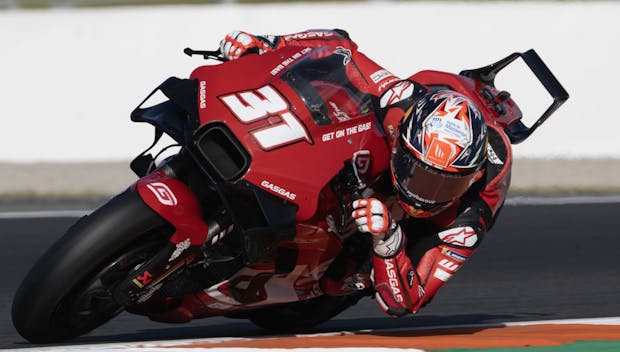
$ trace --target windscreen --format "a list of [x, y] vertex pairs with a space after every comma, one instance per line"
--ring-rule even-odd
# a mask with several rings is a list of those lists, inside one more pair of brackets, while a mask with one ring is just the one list
[[346, 64], [351, 64], [337, 49], [330, 53], [322, 53], [322, 55], [310, 55], [293, 66], [280, 77], [295, 90], [311, 113], [316, 125], [325, 125], [342, 122], [366, 116], [373, 113], [370, 96], [362, 92], [353, 85], [351, 75], [359, 75], [358, 70], [350, 70], [348, 77]]

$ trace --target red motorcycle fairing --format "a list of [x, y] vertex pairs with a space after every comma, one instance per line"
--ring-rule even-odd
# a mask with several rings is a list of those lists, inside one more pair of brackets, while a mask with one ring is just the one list
[[[292, 302], [314, 298], [323, 294], [319, 286], [319, 281], [343, 247], [337, 236], [321, 227], [298, 223], [296, 227], [296, 237], [292, 240], [281, 243], [275, 251], [273, 261], [258, 262], [248, 265], [227, 280], [207, 288], [200, 292], [174, 298], [160, 296], [156, 293], [152, 298], [142, 304], [132, 307], [132, 313], [148, 315], [152, 320], [166, 322], [187, 322], [193, 319], [226, 314], [236, 311], [274, 304]], [[277, 266], [278, 256], [295, 257], [294, 262], [288, 270], [278, 270]]]
[[[251, 164], [243, 179], [268, 192], [299, 206], [296, 218], [298, 222], [308, 221], [318, 212], [320, 193], [329, 182], [357, 152], [366, 151], [369, 166], [364, 175], [365, 180], [372, 184], [388, 166], [389, 152], [384, 133], [371, 108], [366, 108], [363, 104], [353, 105], [347, 97], [358, 93], [349, 87], [324, 80], [296, 77], [297, 81], [317, 92], [311, 104], [308, 96], [303, 97], [292, 87], [290, 73], [296, 66], [313, 60], [311, 48], [287, 47], [280, 50], [259, 55], [249, 55], [222, 65], [202, 66], [193, 71], [190, 78], [198, 81], [199, 114], [201, 127], [217, 121], [224, 122], [251, 157]], [[320, 119], [307, 107], [318, 101], [325, 109], [324, 118]], [[333, 62], [342, 64], [342, 56], [335, 54]], [[365, 98], [357, 94], [354, 98]]]
[[189, 187], [179, 180], [169, 177], [162, 171], [157, 171], [139, 179], [132, 187], [136, 189], [143, 200], [150, 208], [175, 227], [175, 232], [170, 238], [170, 242], [177, 244], [185, 241], [189, 239], [191, 245], [202, 245], [206, 239], [209, 230], [208, 226], [204, 221], [201, 214], [201, 206], [194, 193]]

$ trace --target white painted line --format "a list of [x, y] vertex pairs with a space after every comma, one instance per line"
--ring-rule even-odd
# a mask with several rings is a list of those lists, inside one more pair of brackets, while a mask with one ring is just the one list
[[[252, 338], [235, 338], [231, 337], [156, 341], [124, 343], [91, 344], [87, 345], [74, 345], [43, 347], [14, 349], [14, 351], [28, 352], [33, 351], [51, 352], [72, 351], [112, 352], [116, 351], [155, 352], [207, 351], [212, 352], [244, 352], [248, 351], [257, 352], [271, 351], [280, 352], [386, 352], [425, 352], [419, 349], [379, 348], [307, 348], [285, 349], [237, 348], [215, 348], [189, 347], [189, 345], [197, 343], [212, 343], [228, 341], [245, 341], [266, 338], [291, 337], [289, 335]], [[301, 337], [338, 336], [359, 333], [377, 332], [386, 333], [409, 331], [417, 331], [468, 328], [486, 328], [510, 326], [523, 326], [532, 325], [555, 324], [620, 325], [620, 317], [607, 317], [603, 318], [588, 318], [553, 320], [478, 324], [446, 325], [427, 326], [411, 328], [407, 327], [392, 329], [379, 329], [335, 332], [303, 335], [295, 335]], [[188, 344], [187, 348], [180, 347]]]
[[559, 197], [538, 197], [519, 196], [515, 197], [509, 197], [504, 204], [512, 206], [531, 205], [565, 205], [588, 204], [609, 204], [620, 203], [620, 196], [581, 196]]
[[421, 352], [426, 352], [423, 350], [412, 348], [405, 349], [401, 348], [378, 348], [374, 347], [336, 348], [294, 348], [290, 349], [276, 348], [271, 348], [225, 347], [216, 347], [212, 348], [204, 347], [174, 347], [154, 346], [150, 344], [102, 344], [98, 345], [87, 345], [65, 346], [13, 349], [3, 351], [22, 351], [26, 352], [39, 351], [43, 352], [78, 351], [101, 352], [127, 351], [138, 352], [186, 352], [190, 351], [229, 352], [327, 352]]
[[530, 325], [553, 324], [577, 324], [600, 325], [620, 325], [620, 317], [608, 317], [606, 318], [583, 318], [571, 319], [553, 320], [539, 321], [517, 322], [512, 322], [504, 323], [504, 325], [509, 326], [521, 326]]

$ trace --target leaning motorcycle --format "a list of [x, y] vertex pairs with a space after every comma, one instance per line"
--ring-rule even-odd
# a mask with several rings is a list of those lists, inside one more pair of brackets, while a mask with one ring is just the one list
[[[151, 123], [155, 128], [155, 143], [130, 164], [140, 178], [129, 188], [74, 224], [35, 264], [17, 290], [11, 311], [16, 330], [32, 343], [48, 343], [70, 339], [89, 332], [123, 311], [144, 315], [155, 321], [179, 323], [210, 316], [245, 318], [262, 327], [278, 331], [291, 331], [312, 327], [335, 316], [373, 290], [363, 285], [348, 295], [332, 296], [324, 293], [319, 282], [324, 275], [341, 276], [348, 257], [368, 264], [371, 250], [368, 236], [355, 235], [350, 216], [350, 202], [369, 186], [378, 182], [389, 166], [389, 151], [382, 125], [373, 110], [371, 98], [343, 79], [346, 62], [339, 53], [314, 57], [310, 48], [287, 47], [260, 55], [247, 55], [237, 60], [197, 67], [188, 79], [171, 77], [156, 88], [131, 114], [132, 121]], [[433, 89], [451, 88], [468, 96], [479, 105], [487, 123], [501, 126], [514, 144], [523, 141], [567, 99], [568, 95], [533, 49], [523, 53], [515, 53], [489, 66], [456, 74], [422, 70], [409, 78]], [[554, 102], [534, 124], [527, 127], [521, 120], [521, 112], [509, 93], [494, 88], [495, 75], [516, 59], [521, 57], [551, 95]], [[177, 143], [179, 151], [160, 162], [149, 152], [164, 133]], [[186, 49], [187, 54], [222, 60], [218, 53]], [[368, 275], [368, 265], [359, 275]], [[156, 96], [165, 97], [153, 103]]]

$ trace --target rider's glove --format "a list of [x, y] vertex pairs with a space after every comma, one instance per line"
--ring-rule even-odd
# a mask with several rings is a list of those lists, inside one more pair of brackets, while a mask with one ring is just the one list
[[373, 248], [375, 253], [381, 257], [390, 257], [396, 254], [401, 249], [403, 241], [403, 237], [399, 226], [392, 221], [390, 213], [385, 204], [374, 198], [358, 199], [352, 203], [353, 209], [352, 215], [360, 232], [367, 232], [373, 235]]
[[380, 200], [373, 198], [367, 198], [356, 200], [352, 203], [353, 208], [352, 217], [355, 219], [359, 232], [367, 232], [377, 236], [385, 236], [388, 232], [391, 226], [391, 216], [386, 206]]
[[222, 54], [226, 59], [231, 60], [237, 59], [245, 54], [254, 52], [260, 54], [274, 47], [274, 44], [267, 36], [263, 37], [259, 37], [243, 31], [232, 31], [226, 35], [224, 39], [220, 43], [220, 50]]

